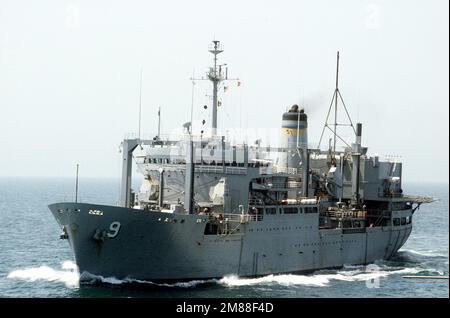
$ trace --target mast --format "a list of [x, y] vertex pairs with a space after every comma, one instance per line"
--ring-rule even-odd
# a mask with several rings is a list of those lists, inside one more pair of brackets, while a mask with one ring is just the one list
[[[337, 126], [350, 126], [353, 130], [356, 136], [357, 133], [351, 119], [339, 89], [339, 51], [337, 52], [336, 75], [335, 89], [334, 91], [331, 103], [330, 104], [323, 129], [319, 141], [318, 148], [320, 149], [321, 142], [326, 128], [328, 128], [333, 134], [333, 145], [332, 150], [331, 157], [334, 158], [336, 153], [336, 143], [338, 138], [347, 145], [347, 148], [351, 146], [342, 138], [337, 134]], [[338, 117], [337, 118], [338, 105], [338, 98], [339, 98], [345, 111], [349, 124], [341, 123], [337, 123]], [[334, 108], [334, 124], [329, 124], [328, 122], [332, 108]], [[331, 142], [329, 148], [331, 152]], [[333, 129], [329, 127], [334, 125]]]
[[76, 169], [76, 182], [75, 197], [75, 203], [79, 202], [78, 201], [78, 177], [79, 169], [79, 165], [77, 162]]
[[141, 136], [141, 111], [142, 107], [141, 103], [142, 99], [142, 76], [143, 70], [141, 66], [140, 73], [140, 80], [139, 97], [139, 115], [138, 132], [138, 137], [140, 140]]
[[159, 141], [160, 139], [160, 128], [161, 120], [161, 116], [160, 111], [161, 113], [161, 109], [159, 106], [158, 111], [158, 132], [157, 136]]
[[216, 135], [217, 131], [217, 118], [218, 96], [218, 86], [220, 82], [224, 79], [221, 73], [221, 67], [217, 68], [217, 55], [223, 52], [223, 48], [219, 41], [213, 40], [213, 46], [208, 51], [214, 55], [214, 66], [209, 70], [208, 77], [213, 84], [213, 93], [212, 116], [212, 135]]
[[191, 78], [192, 81], [201, 80], [210, 80], [213, 84], [212, 107], [212, 114], [211, 131], [212, 135], [217, 135], [217, 109], [219, 105], [218, 96], [219, 86], [222, 81], [229, 80], [239, 80], [239, 78], [228, 78], [228, 68], [225, 66], [228, 64], [218, 64], [217, 55], [223, 52], [223, 47], [218, 40], [213, 40], [209, 47], [209, 52], [214, 55], [213, 61], [214, 63], [207, 73], [207, 78], [202, 77], [200, 78]]
[[335, 105], [334, 109], [335, 113], [334, 124], [334, 133], [333, 150], [333, 154], [335, 154], [336, 150], [336, 142], [337, 124], [337, 95], [339, 92], [338, 86], [339, 66], [339, 50], [337, 53], [336, 78], [336, 82], [335, 93]]
[[360, 204], [360, 194], [359, 190], [360, 186], [360, 168], [361, 146], [362, 123], [357, 123], [357, 130], [355, 143], [352, 144], [352, 164], [353, 162], [352, 171], [352, 199], [351, 201], [352, 205], [358, 207]]

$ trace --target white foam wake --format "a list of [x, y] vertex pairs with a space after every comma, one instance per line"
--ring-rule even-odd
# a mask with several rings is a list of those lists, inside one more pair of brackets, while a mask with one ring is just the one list
[[12, 279], [19, 279], [31, 282], [42, 280], [56, 282], [60, 282], [64, 283], [67, 287], [72, 288], [79, 286], [79, 275], [76, 264], [71, 261], [65, 261], [61, 263], [61, 270], [57, 270], [45, 265], [41, 266], [15, 270], [8, 274], [7, 278]]
[[381, 268], [368, 267], [367, 269], [362, 266], [350, 266], [350, 268], [355, 268], [355, 270], [348, 270], [338, 271], [335, 273], [322, 273], [325, 271], [319, 271], [315, 274], [307, 275], [296, 275], [292, 274], [272, 275], [256, 278], [240, 278], [234, 275], [225, 276], [218, 282], [226, 286], [235, 286], [258, 285], [275, 283], [284, 286], [299, 285], [323, 287], [328, 286], [331, 281], [334, 280], [351, 282], [362, 281], [370, 281], [395, 274], [413, 274], [419, 272], [420, 270], [416, 268], [407, 268], [396, 270], [388, 270]]
[[185, 282], [167, 283], [155, 283], [155, 282], [136, 279], [130, 278], [120, 279], [113, 277], [106, 277], [99, 275], [95, 275], [88, 272], [83, 272], [80, 277], [80, 281], [84, 283], [91, 284], [97, 283], [97, 282], [114, 285], [127, 284], [131, 284], [136, 283], [162, 287], [171, 287], [188, 288], [192, 288], [202, 284], [215, 283], [219, 282], [215, 279], [205, 280], [194, 280]]
[[405, 252], [421, 256], [432, 257], [448, 257], [448, 253], [447, 255], [440, 253], [443, 252], [435, 249], [423, 250], [420, 251], [411, 249], [406, 249], [404, 250], [400, 250], [400, 252]]
[[80, 277], [76, 264], [71, 261], [66, 261], [61, 263], [61, 269], [57, 270], [45, 265], [35, 267], [16, 270], [9, 273], [7, 278], [12, 279], [19, 279], [32, 282], [39, 280], [43, 280], [55, 282], [61, 282], [70, 288], [79, 287], [80, 281], [84, 283], [96, 283], [98, 282], [115, 285], [135, 283], [164, 287], [193, 288], [205, 284], [218, 284], [230, 287], [275, 284], [286, 286], [298, 285], [322, 287], [327, 287], [332, 280], [352, 282], [363, 281], [368, 281], [385, 277], [395, 274], [401, 275], [408, 274], [414, 274], [427, 269], [415, 268], [400, 268], [392, 267], [379, 263], [375, 265], [364, 266], [362, 265], [347, 265], [341, 270], [332, 271], [326, 270], [321, 270], [309, 275], [301, 275], [289, 274], [271, 275], [255, 278], [240, 278], [236, 275], [228, 275], [218, 280], [214, 279], [206, 280], [194, 280], [186, 282], [170, 283], [156, 283], [149, 281], [128, 278], [124, 279], [118, 279], [114, 277], [105, 277], [84, 272]]
[[240, 278], [235, 275], [226, 276], [219, 281], [219, 283], [228, 286], [243, 286], [264, 284], [277, 283], [281, 285], [287, 285], [285, 286], [294, 285], [321, 286], [325, 286], [330, 281], [326, 278], [318, 275], [311, 276], [286, 274], [287, 275], [270, 275], [262, 277], [256, 278]]

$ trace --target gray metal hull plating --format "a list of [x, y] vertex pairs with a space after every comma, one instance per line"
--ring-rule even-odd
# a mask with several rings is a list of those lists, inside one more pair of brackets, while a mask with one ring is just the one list
[[[394, 255], [406, 241], [411, 233], [412, 223], [400, 226], [391, 226], [366, 228], [361, 233], [349, 233], [339, 229], [318, 229], [318, 215], [314, 213], [310, 214], [274, 216], [266, 215], [263, 220], [244, 223], [240, 223], [234, 234], [224, 235], [205, 235], [204, 231], [208, 217], [203, 215], [174, 214], [110, 206], [79, 203], [57, 203], [49, 206], [61, 228], [65, 228], [71, 248], [80, 271], [105, 277], [128, 278], [156, 281], [164, 281], [218, 278], [228, 275], [233, 275], [249, 277], [271, 274], [311, 271], [324, 268], [341, 267], [345, 264], [367, 264], [379, 259], [387, 259]], [[399, 211], [403, 215], [411, 215], [411, 210]]]

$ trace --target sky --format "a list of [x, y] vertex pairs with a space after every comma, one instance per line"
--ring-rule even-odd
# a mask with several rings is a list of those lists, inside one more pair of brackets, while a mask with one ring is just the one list
[[400, 156], [403, 166], [403, 180], [411, 182], [448, 182], [449, 152], [449, 66], [448, 1], [364, 0], [332, 1], [250, 1], [233, 0], [223, 1], [76, 1], [44, 0], [38, 1], [0, 0], [0, 176], [74, 176], [76, 164], [80, 163], [80, 177], [118, 177], [121, 172], [120, 142], [128, 134], [138, 132], [140, 75], [142, 69], [141, 119], [143, 136], [154, 136], [157, 131], [157, 108], [161, 106], [162, 134], [170, 133], [190, 120], [192, 104], [194, 121], [211, 120], [202, 106], [210, 103], [211, 86], [205, 81], [199, 81], [193, 86], [190, 77], [203, 77], [213, 60], [207, 48], [213, 39], [220, 40], [226, 50], [219, 55], [220, 63], [227, 63], [229, 77], [239, 78], [241, 85], [229, 80], [226, 94], [221, 88], [218, 126], [222, 128], [256, 128], [275, 129], [280, 127], [282, 113], [293, 104], [301, 105], [308, 115], [310, 148], [317, 146], [335, 86], [336, 51], [340, 52], [340, 91], [353, 122], [363, 122], [363, 144], [369, 147], [369, 154]]

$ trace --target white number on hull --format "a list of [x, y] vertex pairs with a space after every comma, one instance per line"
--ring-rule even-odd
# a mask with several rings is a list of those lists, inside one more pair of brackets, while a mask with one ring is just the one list
[[116, 221], [110, 224], [109, 231], [107, 234], [108, 237], [111, 238], [115, 238], [118, 234], [121, 226], [120, 222]]

